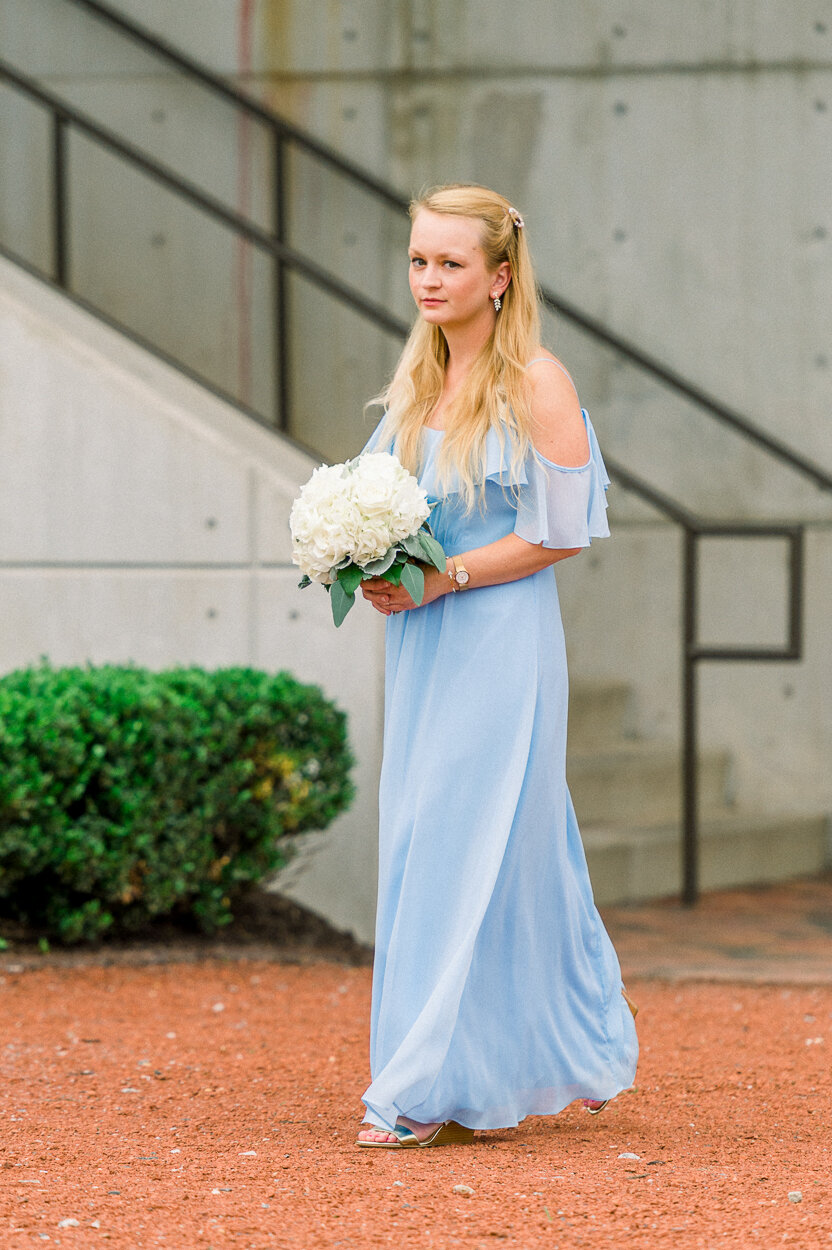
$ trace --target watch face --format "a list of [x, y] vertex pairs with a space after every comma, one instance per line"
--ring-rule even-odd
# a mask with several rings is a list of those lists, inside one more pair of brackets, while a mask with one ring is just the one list
[[456, 572], [455, 579], [459, 585], [466, 585], [469, 580], [469, 573], [465, 570], [460, 570]]

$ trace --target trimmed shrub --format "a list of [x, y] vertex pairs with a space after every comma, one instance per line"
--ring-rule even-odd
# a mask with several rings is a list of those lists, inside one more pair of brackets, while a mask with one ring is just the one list
[[193, 667], [155, 673], [136, 667], [53, 668], [44, 664], [0, 677], [0, 912], [66, 944], [139, 928], [155, 917], [188, 914], [207, 932], [231, 921], [234, 896], [287, 861], [286, 835], [325, 827], [353, 797], [345, 716], [315, 686], [303, 685], [289, 676], [236, 667], [210, 672]]

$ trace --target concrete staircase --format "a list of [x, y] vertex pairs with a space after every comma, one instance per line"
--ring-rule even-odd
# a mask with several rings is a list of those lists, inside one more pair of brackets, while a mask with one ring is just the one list
[[[598, 904], [627, 902], [678, 895], [682, 876], [680, 821], [681, 775], [679, 753], [675, 744], [635, 737], [633, 730], [633, 690], [624, 683], [575, 684], [571, 690], [567, 774], [580, 825], [595, 895]], [[700, 761], [701, 847], [701, 887], [707, 889], [776, 881], [819, 873], [827, 864], [828, 816], [766, 812], [736, 807], [731, 800], [731, 757], [726, 751], [708, 750]]]

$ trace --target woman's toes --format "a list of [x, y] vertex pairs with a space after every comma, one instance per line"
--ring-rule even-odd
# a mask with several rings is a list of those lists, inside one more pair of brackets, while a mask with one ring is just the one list
[[386, 1130], [378, 1128], [371, 1128], [360, 1131], [358, 1135], [359, 1140], [375, 1142], [384, 1141], [396, 1141], [395, 1135]]

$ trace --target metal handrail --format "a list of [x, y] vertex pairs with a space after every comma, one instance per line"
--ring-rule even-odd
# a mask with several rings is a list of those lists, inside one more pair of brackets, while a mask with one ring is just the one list
[[56, 282], [65, 287], [67, 278], [66, 126], [71, 125], [201, 210], [207, 215], [222, 223], [289, 268], [296, 270], [344, 304], [357, 310], [382, 328], [395, 335], [407, 335], [410, 326], [349, 284], [344, 282], [244, 216], [228, 208], [220, 201], [120, 137], [24, 75], [0, 59], [0, 77], [51, 111], [55, 125], [53, 136], [53, 155], [55, 174], [56, 210], [54, 223]]
[[[681, 604], [683, 640], [682, 651], [682, 699], [681, 730], [683, 903], [691, 906], [697, 901], [700, 890], [698, 763], [699, 690], [697, 678], [699, 665], [704, 662], [780, 662], [799, 661], [803, 657], [804, 628], [805, 526], [751, 522], [726, 523], [709, 521], [694, 514], [607, 456], [606, 463], [612, 477], [680, 527], [683, 538]], [[722, 537], [787, 541], [789, 550], [788, 629], [785, 645], [768, 647], [703, 645], [698, 640], [698, 580], [699, 546], [701, 539]]]
[[[88, 11], [124, 35], [178, 68], [213, 93], [225, 99], [273, 129], [282, 139], [293, 143], [401, 212], [407, 212], [409, 200], [387, 183], [369, 174], [361, 167], [240, 90], [137, 22], [126, 18], [101, 0], [67, 0], [74, 6]], [[825, 490], [832, 490], [832, 473], [760, 427], [749, 418], [721, 402], [714, 396], [546, 286], [541, 284], [540, 296], [547, 307], [615, 351], [632, 364], [695, 404], [712, 417]]]
[[87, 10], [148, 50], [152, 51], [199, 83], [215, 95], [233, 104], [272, 129], [278, 129], [283, 137], [322, 160], [326, 164], [395, 208], [406, 211], [409, 201], [386, 182], [375, 177], [331, 147], [229, 83], [225, 78], [212, 72], [195, 60], [137, 22], [127, 18], [99, 0], [67, 0], [76, 7]]
[[[683, 539], [682, 598], [683, 626], [682, 736], [684, 901], [692, 904], [698, 896], [698, 713], [697, 666], [706, 661], [780, 661], [801, 659], [803, 646], [804, 526], [714, 523], [693, 513], [610, 458], [607, 465], [615, 479], [681, 528]], [[282, 165], [286, 142], [295, 142], [398, 209], [406, 210], [406, 202], [389, 188], [234, 89], [162, 41], [112, 11], [98, 0], [69, 0], [77, 6], [92, 11], [270, 126], [274, 140], [275, 180], [273, 227], [269, 232], [249, 220], [6, 63], [0, 60], [0, 77], [50, 111], [52, 120], [54, 282], [70, 294], [68, 171], [67, 131], [73, 127], [274, 258], [277, 308], [282, 311], [284, 272], [292, 269], [390, 334], [405, 338], [410, 328], [386, 309], [285, 243]], [[697, 580], [699, 540], [715, 536], [787, 540], [789, 544], [789, 640], [783, 648], [701, 646], [697, 640]], [[547, 305], [655, 377], [823, 487], [832, 489], [832, 476], [765, 433], [558, 296], [544, 289], [541, 296]], [[288, 409], [285, 325], [282, 315], [276, 318], [279, 367], [277, 411], [286, 426]], [[104, 314], [106, 320], [135, 337], [130, 330]], [[238, 404], [249, 415], [259, 415]]]

